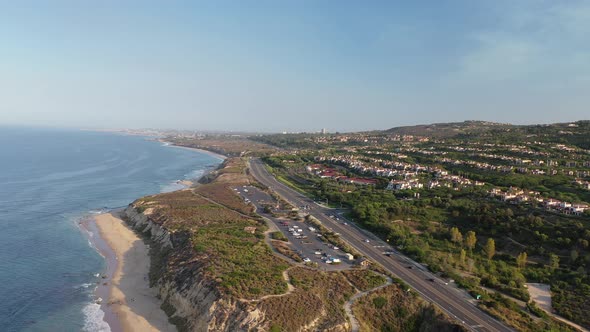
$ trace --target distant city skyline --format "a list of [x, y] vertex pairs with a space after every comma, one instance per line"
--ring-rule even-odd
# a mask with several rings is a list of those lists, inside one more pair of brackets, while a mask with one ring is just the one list
[[84, 2], [59, 1], [0, 4], [0, 125], [100, 128], [147, 128], [224, 131], [277, 132], [352, 131], [382, 129], [407, 125], [478, 120], [518, 124], [553, 123], [589, 119], [590, 91], [590, 3], [578, 0], [563, 2], [538, 0], [522, 1], [377, 1], [368, 3], [303, 1], [289, 2], [261, 1], [252, 2], [220, 1], [189, 3], [174, 1]]

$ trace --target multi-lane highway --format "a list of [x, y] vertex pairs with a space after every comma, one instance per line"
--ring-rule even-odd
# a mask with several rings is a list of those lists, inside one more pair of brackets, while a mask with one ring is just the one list
[[[333, 210], [316, 204], [310, 204], [310, 199], [276, 180], [267, 170], [259, 159], [250, 159], [250, 173], [260, 182], [265, 185], [295, 206], [310, 205], [309, 213], [319, 220], [326, 226], [339, 233], [342, 239], [347, 242], [362, 254], [377, 262], [394, 275], [400, 278], [425, 299], [436, 305], [467, 328], [476, 331], [512, 331], [512, 329], [477, 308], [473, 299], [464, 291], [457, 288], [453, 284], [448, 285], [425, 270], [418, 264], [397, 252], [385, 242], [351, 224], [345, 225], [327, 216], [334, 213]], [[389, 257], [383, 254], [384, 251], [394, 251], [395, 255]]]

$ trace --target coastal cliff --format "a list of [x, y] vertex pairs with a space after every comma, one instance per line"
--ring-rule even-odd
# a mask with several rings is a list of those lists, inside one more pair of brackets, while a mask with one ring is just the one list
[[161, 223], [150, 218], [149, 210], [142, 212], [134, 202], [124, 212], [125, 219], [132, 228], [145, 236], [145, 240], [150, 244], [152, 267], [150, 273], [150, 282], [152, 287], [156, 287], [160, 296], [164, 303], [163, 308], [180, 331], [250, 331], [265, 330], [264, 314], [258, 309], [241, 302], [224, 296], [219, 290], [215, 281], [208, 278], [203, 270], [206, 264], [197, 257], [197, 252], [192, 249], [186, 232], [171, 232], [163, 227]]
[[[288, 260], [274, 252], [267, 243], [268, 227], [263, 219], [235, 193], [234, 188], [254, 184], [248, 173], [245, 161], [240, 158], [229, 158], [204, 183], [194, 188], [144, 197], [130, 204], [122, 213], [122, 219], [141, 236], [150, 248], [150, 286], [156, 289], [164, 310], [173, 324], [181, 331], [320, 331], [345, 332], [353, 330], [351, 311], [344, 308], [346, 303], [350, 307], [354, 295], [379, 286], [371, 270], [323, 271]], [[411, 304], [419, 300], [401, 290], [400, 285], [391, 285], [392, 290]], [[377, 325], [360, 314], [356, 319], [361, 327]], [[416, 304], [412, 321], [420, 321], [423, 307]], [[353, 306], [353, 311], [362, 312], [362, 308], [375, 306], [372, 301]], [[405, 316], [388, 317], [393, 327], [396, 320], [405, 321]], [[443, 325], [455, 326], [442, 316], [436, 319]]]

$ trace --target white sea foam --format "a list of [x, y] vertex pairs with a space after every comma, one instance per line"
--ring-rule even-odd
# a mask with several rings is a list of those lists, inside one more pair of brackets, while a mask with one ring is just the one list
[[186, 186], [181, 183], [177, 182], [179, 181], [175, 181], [166, 185], [162, 185], [160, 191], [162, 193], [166, 193], [175, 191], [180, 190], [186, 188]]
[[109, 325], [103, 320], [104, 316], [104, 312], [101, 310], [101, 306], [95, 303], [91, 303], [82, 309], [85, 319], [84, 324], [83, 331], [90, 332], [111, 332]]
[[100, 254], [101, 254], [102, 257], [102, 255], [98, 249], [91, 240], [88, 240], [88, 243], [89, 247], [90, 247], [95, 250]]
[[187, 179], [197, 179], [201, 177], [204, 174], [204, 170], [200, 169], [196, 170], [195, 170], [185, 175]]
[[90, 210], [89, 213], [93, 215], [98, 215], [103, 214], [109, 211], [108, 210], [107, 208], [102, 208], [100, 209]]

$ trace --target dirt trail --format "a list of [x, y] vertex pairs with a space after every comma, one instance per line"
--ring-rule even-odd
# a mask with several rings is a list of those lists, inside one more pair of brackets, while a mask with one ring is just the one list
[[532, 300], [536, 302], [541, 309], [554, 318], [575, 328], [581, 331], [586, 332], [590, 332], [589, 330], [554, 313], [552, 306], [551, 296], [550, 285], [537, 283], [527, 283], [527, 287], [529, 291]]
[[369, 290], [357, 293], [350, 298], [350, 300], [345, 303], [344, 308], [346, 313], [349, 318], [351, 325], [351, 332], [358, 332], [360, 328], [358, 322], [354, 316], [352, 310], [352, 306], [355, 301], [359, 298], [372, 292], [390, 285], [392, 284], [392, 280], [389, 276], [381, 275], [386, 278], [386, 283], [382, 285]]
[[266, 295], [258, 299], [252, 300], [248, 300], [242, 299], [242, 301], [247, 302], [253, 303], [262, 301], [263, 300], [270, 298], [278, 297], [282, 297], [291, 294], [295, 289], [295, 288], [291, 283], [290, 278], [288, 274], [288, 269], [284, 271], [283, 271], [282, 275], [284, 280], [287, 282], [287, 286], [288, 288], [286, 292], [282, 294], [278, 294]]

